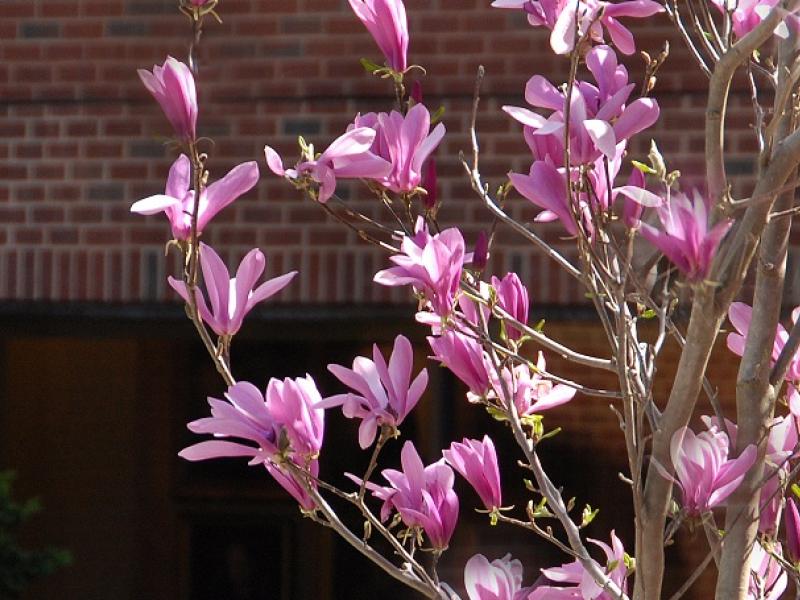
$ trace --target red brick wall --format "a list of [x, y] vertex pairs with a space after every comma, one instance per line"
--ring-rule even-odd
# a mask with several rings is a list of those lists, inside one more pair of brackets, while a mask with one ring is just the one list
[[[184, 58], [190, 25], [175, 9], [176, 0], [4, 0], [0, 25], [0, 299], [159, 301], [173, 296], [163, 279], [173, 264], [162, 259], [168, 229], [162, 216], [143, 218], [127, 212], [132, 201], [163, 190], [165, 174], [174, 155], [160, 141], [170, 131], [157, 106], [141, 87], [135, 69], [162, 62], [167, 53]], [[322, 147], [339, 134], [357, 111], [386, 110], [391, 104], [385, 84], [363, 73], [357, 58], [380, 59], [377, 49], [344, 0], [221, 0], [222, 26], [209, 21], [201, 48], [200, 132], [216, 140], [209, 167], [216, 178], [237, 162], [255, 159], [264, 167], [262, 150], [265, 142], [294, 157], [298, 133]], [[563, 82], [567, 63], [548, 50], [546, 33], [528, 27], [522, 14], [488, 8], [489, 0], [407, 0], [411, 32], [410, 59], [429, 69], [424, 84], [428, 105], [444, 104], [449, 135], [438, 154], [444, 224], [464, 223], [469, 243], [488, 216], [462, 178], [456, 152], [467, 147], [468, 112], [477, 64], [487, 67], [480, 120], [483, 173], [496, 184], [510, 168], [526, 170], [531, 163], [518, 126], [498, 110], [504, 103], [520, 103], [525, 81], [536, 72]], [[390, 291], [370, 284], [372, 274], [385, 264], [385, 258], [309, 204], [272, 174], [264, 171], [259, 187], [223, 212], [205, 234], [207, 241], [228, 251], [230, 260], [257, 245], [268, 253], [270, 273], [299, 268], [303, 277], [281, 296], [282, 301], [327, 302], [377, 302], [408, 299], [404, 290]], [[657, 94], [665, 115], [653, 134], [674, 165], [690, 175], [702, 171], [703, 78], [663, 17], [636, 28], [640, 48], [656, 53], [664, 36], [672, 36], [672, 57], [661, 75]], [[497, 269], [516, 268], [530, 285], [536, 303], [580, 303], [583, 298], [570, 282], [508, 230], [502, 230], [495, 258]], [[749, 98], [741, 93], [731, 101], [730, 171], [748, 173], [752, 169]], [[516, 193], [511, 211], [528, 219], [534, 212]], [[535, 225], [558, 244], [560, 227]], [[377, 215], [380, 208], [363, 199], [357, 205]], [[634, 58], [630, 64], [634, 78], [641, 77], [641, 62]], [[640, 135], [634, 149], [640, 152], [650, 140]]]

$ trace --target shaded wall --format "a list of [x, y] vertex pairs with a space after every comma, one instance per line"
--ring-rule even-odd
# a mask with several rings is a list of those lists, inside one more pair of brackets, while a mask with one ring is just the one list
[[[185, 321], [128, 321], [42, 319], [4, 322], [1, 359], [0, 467], [17, 469], [20, 497], [39, 495], [46, 509], [27, 528], [27, 543], [61, 545], [73, 551], [74, 564], [35, 588], [27, 598], [46, 600], [63, 597], [202, 600], [241, 579], [242, 594], [222, 597], [293, 600], [314, 597], [326, 600], [373, 598], [380, 592], [403, 599], [405, 591], [327, 532], [300, 516], [294, 504], [261, 469], [247, 468], [242, 460], [186, 464], [176, 452], [198, 438], [185, 430], [185, 422], [206, 415], [205, 396], [222, 394], [220, 383]], [[543, 463], [567, 496], [602, 509], [588, 535], [603, 538], [614, 528], [627, 545], [632, 545], [630, 494], [616, 474], [626, 470], [623, 440], [607, 401], [578, 396], [573, 402], [546, 415], [548, 427], [563, 426], [564, 432], [541, 447]], [[298, 376], [311, 372], [325, 396], [341, 390], [323, 368], [330, 361], [349, 364], [353, 356], [367, 354], [372, 339], [388, 342], [403, 322], [396, 317], [364, 320], [350, 314], [326, 321], [253, 321], [250, 333], [236, 342], [233, 356], [240, 378], [262, 385], [269, 376]], [[503, 469], [506, 502], [521, 508], [528, 502], [521, 480], [529, 475], [517, 467], [518, 452], [504, 426], [464, 400], [464, 390], [443, 370], [428, 362], [431, 379], [428, 392], [402, 432], [417, 441], [425, 462], [432, 462], [450, 441], [489, 432], [496, 441]], [[479, 501], [464, 481], [457, 482], [462, 514], [452, 549], [440, 563], [443, 578], [460, 585], [464, 562], [478, 550], [493, 558], [510, 551], [524, 562], [527, 581], [534, 581], [538, 569], [562, 562], [565, 558], [543, 541], [504, 526], [488, 527], [485, 516], [472, 511]], [[343, 471], [361, 472], [368, 458], [356, 445], [356, 424], [330, 410], [322, 463], [322, 475], [346, 487]], [[549, 319], [547, 332], [583, 351], [598, 351], [604, 334], [589, 321]], [[669, 552], [674, 586], [705, 556], [705, 541], [683, 530]], [[731, 404], [736, 363], [722, 347], [713, 362], [712, 382], [719, 386], [722, 403]], [[551, 357], [548, 365], [561, 374], [598, 387], [614, 384], [612, 378], [578, 369]], [[664, 400], [677, 357], [676, 348], [666, 348], [656, 400]], [[417, 369], [425, 365], [422, 327], [407, 330], [417, 341]], [[400, 443], [387, 448], [381, 467], [398, 466]], [[360, 530], [359, 520], [343, 511], [353, 529]], [[699, 586], [693, 598], [706, 597]]]

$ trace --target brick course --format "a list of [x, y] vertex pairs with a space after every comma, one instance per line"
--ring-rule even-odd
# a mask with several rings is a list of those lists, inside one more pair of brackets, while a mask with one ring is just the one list
[[[189, 35], [189, 22], [177, 13], [175, 0], [4, 0], [0, 36], [0, 240], [0, 299], [158, 301], [175, 298], [163, 280], [168, 266], [161, 257], [169, 231], [162, 216], [144, 218], [128, 213], [128, 206], [140, 197], [161, 192], [174, 153], [163, 143], [170, 130], [159, 109], [140, 84], [135, 70], [162, 62], [167, 53], [184, 58]], [[406, 290], [384, 290], [370, 284], [371, 275], [386, 264], [384, 257], [310, 205], [264, 167], [262, 148], [267, 142], [290, 158], [296, 155], [296, 136], [302, 134], [321, 148], [341, 132], [357, 111], [384, 110], [392, 106], [386, 83], [365, 75], [357, 58], [380, 60], [379, 52], [344, 0], [221, 0], [222, 26], [208, 20], [200, 50], [200, 133], [215, 139], [209, 164], [214, 178], [243, 160], [258, 160], [263, 173], [258, 188], [225, 210], [205, 234], [207, 243], [222, 245], [230, 262], [257, 244], [268, 253], [268, 273], [299, 268], [302, 278], [281, 295], [280, 302], [406, 302]], [[566, 77], [566, 60], [550, 53], [545, 32], [528, 27], [521, 13], [488, 8], [489, 0], [407, 0], [411, 31], [410, 60], [429, 69], [423, 84], [429, 106], [444, 105], [449, 134], [438, 153], [443, 224], [462, 224], [470, 244], [488, 216], [464, 180], [456, 154], [468, 148], [467, 132], [474, 74], [479, 63], [487, 67], [479, 122], [484, 176], [495, 186], [509, 169], [527, 170], [530, 160], [518, 125], [499, 111], [502, 104], [521, 103], [525, 81], [537, 71], [558, 83]], [[691, 178], [702, 174], [703, 77], [663, 16], [641, 24], [628, 20], [637, 33], [639, 48], [656, 54], [665, 36], [672, 42], [672, 56], [659, 77], [657, 96], [663, 108], [663, 121], [633, 144], [633, 154], [644, 151], [652, 134], [672, 164]], [[501, 229], [494, 259], [497, 271], [517, 267], [539, 304], [571, 304], [584, 302], [582, 293], [543, 258], [507, 230]], [[749, 96], [739, 81], [730, 108], [729, 167], [743, 190], [751, 184], [753, 142]], [[570, 252], [558, 226], [536, 225], [538, 231]], [[510, 211], [527, 220], [535, 211], [514, 192]], [[628, 59], [634, 81], [641, 77], [643, 64], [636, 58]], [[380, 214], [366, 199], [355, 203], [373, 214]], [[359, 190], [352, 184], [342, 191], [354, 198]]]

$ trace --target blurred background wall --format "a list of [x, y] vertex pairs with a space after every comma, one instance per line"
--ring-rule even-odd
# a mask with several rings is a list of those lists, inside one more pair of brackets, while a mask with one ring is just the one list
[[[401, 597], [402, 592], [326, 533], [304, 520], [264, 472], [231, 462], [187, 466], [175, 454], [191, 440], [184, 423], [205, 414], [205, 396], [223, 391], [164, 279], [177, 268], [173, 256], [163, 257], [169, 229], [161, 216], [145, 218], [128, 213], [132, 201], [161, 191], [175, 152], [164, 143], [170, 128], [135, 74], [170, 55], [185, 60], [190, 31], [174, 0], [2, 0], [0, 14], [0, 467], [17, 470], [19, 495], [40, 495], [46, 509], [26, 531], [30, 544], [54, 543], [71, 549], [74, 564], [31, 591], [29, 598], [139, 599], [269, 599]], [[231, 263], [256, 245], [268, 254], [268, 275], [299, 269], [297, 281], [250, 317], [233, 353], [237, 375], [263, 385], [269, 376], [315, 375], [325, 395], [338, 389], [323, 367], [329, 362], [345, 363], [402, 330], [416, 341], [419, 368], [425, 363], [424, 329], [414, 326], [408, 292], [371, 285], [372, 275], [387, 264], [386, 257], [303, 199], [264, 167], [263, 146], [270, 143], [291, 161], [299, 134], [323, 148], [360, 112], [390, 109], [393, 99], [386, 83], [364, 74], [359, 57], [380, 61], [378, 51], [345, 0], [220, 0], [221, 25], [208, 20], [199, 53], [200, 134], [214, 140], [208, 165], [215, 179], [239, 162], [258, 159], [263, 174], [258, 187], [222, 212], [203, 236]], [[510, 170], [527, 171], [531, 160], [517, 124], [499, 110], [503, 104], [523, 105], [524, 83], [535, 73], [564, 82], [567, 62], [551, 53], [545, 32], [530, 28], [521, 12], [490, 9], [488, 0], [407, 0], [411, 34], [410, 61], [428, 69], [421, 81], [428, 107], [444, 106], [448, 136], [437, 153], [441, 224], [462, 226], [469, 246], [490, 218], [462, 176], [457, 152], [468, 149], [468, 124], [476, 68], [487, 67], [478, 122], [483, 176], [496, 187]], [[605, 539], [613, 527], [632, 548], [628, 496], [616, 473], [624, 468], [624, 451], [615, 416], [604, 401], [580, 397], [548, 418], [566, 432], [546, 445], [545, 458], [555, 478], [582, 502], [597, 504], [602, 512], [589, 534]], [[655, 88], [663, 119], [631, 145], [631, 157], [643, 157], [653, 136], [670, 163], [690, 181], [702, 184], [704, 80], [664, 17], [631, 24], [639, 48], [655, 55], [669, 38], [672, 52]], [[589, 353], [608, 354], [579, 289], [542, 256], [501, 225], [490, 267], [498, 275], [515, 269], [532, 292], [532, 321], [547, 319], [548, 333]], [[501, 427], [463, 400], [463, 391], [445, 372], [428, 362], [433, 384], [405, 433], [417, 434], [428, 462], [452, 440], [490, 428], [496, 439], [508, 439]], [[445, 577], [459, 584], [465, 560], [479, 550], [493, 558], [511, 550], [525, 562], [527, 583], [537, 578], [537, 569], [566, 560], [545, 544], [500, 527], [488, 528], [472, 510], [471, 492], [462, 486], [462, 524], [443, 566]], [[737, 81], [729, 112], [728, 168], [742, 191], [752, 183], [754, 140], [749, 92]], [[342, 483], [340, 472], [367, 462], [356, 446], [353, 425], [332, 414], [322, 471]], [[669, 559], [688, 573], [704, 555], [704, 540], [685, 533]], [[729, 403], [738, 362], [723, 347], [714, 362], [714, 382]], [[503, 441], [500, 452], [511, 476], [507, 486], [520, 507], [526, 502], [513, 447]], [[593, 385], [614, 385], [595, 373], [584, 373], [552, 357], [557, 372]], [[342, 185], [338, 191], [369, 215], [381, 210], [355, 186]], [[571, 257], [559, 225], [536, 224], [537, 231]], [[537, 211], [513, 192], [508, 210], [528, 222]], [[662, 368], [662, 397], [668, 389], [677, 349], [671, 348]], [[626, 60], [634, 81], [642, 77], [643, 62], [636, 55]], [[789, 304], [797, 303], [798, 281], [792, 274], [787, 290]], [[396, 449], [387, 453], [385, 466], [396, 466]]]

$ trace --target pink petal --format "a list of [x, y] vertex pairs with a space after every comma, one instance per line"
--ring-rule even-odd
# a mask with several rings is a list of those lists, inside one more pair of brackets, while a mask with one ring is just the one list
[[281, 177], [285, 176], [286, 172], [283, 166], [282, 160], [279, 154], [274, 149], [267, 145], [264, 148], [266, 161], [268, 166], [273, 173]]
[[258, 455], [258, 449], [232, 442], [222, 441], [205, 441], [188, 447], [179, 452], [179, 456], [190, 461], [199, 461], [213, 458], [230, 457], [242, 457], [246, 456], [253, 457]]
[[180, 206], [182, 204], [181, 200], [167, 195], [160, 194], [147, 197], [134, 203], [130, 209], [131, 212], [143, 215], [153, 215], [172, 207]]
[[198, 228], [201, 232], [211, 219], [221, 210], [254, 187], [259, 180], [259, 170], [256, 161], [250, 161], [236, 166], [221, 179], [209, 185], [206, 191], [207, 207], [198, 217]]

